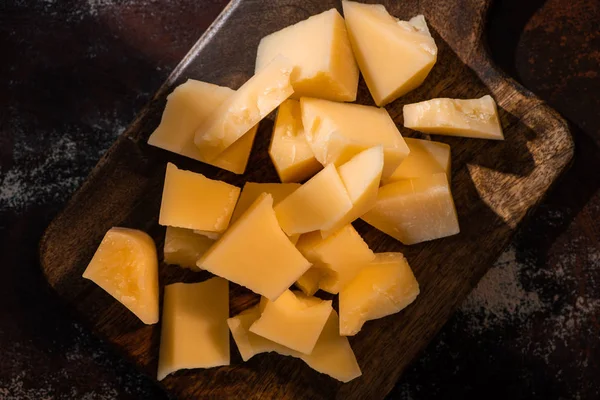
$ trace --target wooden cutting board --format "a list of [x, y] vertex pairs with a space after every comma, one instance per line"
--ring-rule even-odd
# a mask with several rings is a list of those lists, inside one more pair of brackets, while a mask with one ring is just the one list
[[[496, 99], [506, 140], [502, 142], [443, 137], [434, 138], [452, 145], [453, 158], [452, 186], [461, 226], [461, 234], [452, 237], [408, 247], [360, 222], [355, 225], [374, 251], [404, 251], [422, 288], [416, 302], [401, 313], [368, 323], [358, 335], [350, 339], [364, 376], [345, 385], [313, 371], [300, 361], [271, 354], [258, 355], [244, 364], [232, 342], [232, 366], [205, 370], [180, 371], [160, 382], [167, 391], [179, 398], [298, 399], [372, 399], [385, 397], [406, 367], [428, 343], [505, 247], [522, 221], [536, 206], [573, 157], [573, 143], [565, 122], [537, 98], [497, 70], [491, 63], [485, 44], [485, 19], [490, 0], [392, 0], [383, 2], [393, 15], [405, 20], [419, 13], [425, 14], [439, 49], [438, 61], [424, 85], [386, 107], [401, 127], [403, 104], [439, 97], [476, 98], [489, 93]], [[154, 237], [160, 252], [165, 231], [157, 222], [166, 162], [241, 186], [245, 181], [268, 182], [278, 180], [267, 154], [272, 118], [262, 121], [246, 175], [239, 176], [148, 146], [145, 141], [158, 123], [168, 93], [177, 85], [192, 78], [237, 88], [252, 75], [257, 45], [261, 37], [332, 7], [342, 8], [338, 1], [276, 0], [234, 0], [224, 11], [175, 70], [151, 102], [99, 162], [86, 181], [47, 229], [40, 246], [41, 265], [51, 286], [91, 329], [111, 343], [151, 377], [156, 375], [160, 325], [146, 326], [101, 289], [81, 275], [106, 231], [114, 225], [143, 229]], [[160, 268], [161, 285], [179, 281], [191, 282], [207, 279], [208, 273], [195, 273], [162, 264]], [[231, 315], [235, 314], [259, 300], [255, 294], [232, 284]], [[361, 81], [358, 103], [373, 104], [365, 85]]]

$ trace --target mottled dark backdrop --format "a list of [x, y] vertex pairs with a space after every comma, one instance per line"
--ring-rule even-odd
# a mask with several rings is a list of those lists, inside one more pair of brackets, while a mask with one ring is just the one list
[[[224, 5], [226, 0], [1, 0], [0, 13], [0, 399], [61, 399], [166, 398], [148, 379], [140, 375], [68, 316], [44, 281], [37, 262], [37, 245], [42, 231], [113, 141], [121, 133]], [[474, 398], [481, 399], [600, 399], [600, 153], [594, 143], [600, 143], [600, 2], [596, 0], [497, 0], [491, 16], [490, 47], [495, 59], [507, 71], [569, 118], [577, 143], [576, 161], [571, 169], [448, 324], [390, 394], [390, 399]]]

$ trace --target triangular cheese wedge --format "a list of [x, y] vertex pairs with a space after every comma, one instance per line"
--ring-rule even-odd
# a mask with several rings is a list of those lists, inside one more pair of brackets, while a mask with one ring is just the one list
[[83, 277], [91, 280], [124, 305], [142, 321], [146, 324], [154, 324], [159, 320], [158, 299], [158, 264], [155, 243], [149, 235], [139, 230], [115, 227], [110, 229], [106, 234], [84, 273]]

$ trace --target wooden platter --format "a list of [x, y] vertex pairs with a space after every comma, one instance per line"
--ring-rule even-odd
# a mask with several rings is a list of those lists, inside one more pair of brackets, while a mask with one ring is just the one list
[[[497, 101], [506, 139], [502, 142], [434, 137], [453, 146], [452, 186], [461, 226], [460, 235], [409, 247], [360, 222], [355, 225], [374, 251], [401, 251], [406, 255], [422, 288], [416, 303], [398, 314], [367, 323], [359, 335], [350, 339], [364, 375], [345, 385], [311, 370], [298, 360], [265, 353], [243, 363], [232, 342], [232, 366], [205, 370], [180, 371], [160, 383], [176, 398], [297, 399], [380, 399], [389, 392], [407, 365], [419, 354], [502, 251], [526, 216], [533, 210], [573, 158], [573, 143], [566, 125], [559, 115], [492, 65], [485, 44], [485, 21], [490, 0], [391, 0], [382, 2], [393, 15], [405, 20], [421, 12], [426, 17], [439, 48], [438, 61], [424, 85], [386, 107], [398, 125], [402, 124], [402, 105], [437, 97], [474, 98], [490, 93]], [[260, 0], [234, 0], [190, 51], [149, 104], [107, 152], [65, 208], [48, 227], [40, 245], [41, 266], [51, 286], [65, 302], [93, 330], [149, 375], [156, 375], [160, 325], [144, 326], [137, 318], [93, 283], [80, 277], [107, 229], [117, 225], [145, 230], [153, 236], [161, 253], [165, 231], [157, 222], [166, 162], [241, 186], [245, 181], [268, 182], [279, 180], [267, 155], [272, 119], [262, 121], [246, 175], [239, 176], [146, 145], [147, 138], [159, 122], [166, 96], [177, 85], [192, 78], [237, 88], [253, 74], [257, 43], [263, 36], [335, 6], [341, 10], [340, 1]], [[209, 274], [191, 272], [162, 264], [160, 268], [161, 286], [172, 282], [205, 280]], [[230, 313], [235, 314], [259, 300], [254, 293], [232, 284]], [[361, 80], [358, 103], [372, 104], [368, 91]], [[415, 134], [401, 128], [408, 136]]]

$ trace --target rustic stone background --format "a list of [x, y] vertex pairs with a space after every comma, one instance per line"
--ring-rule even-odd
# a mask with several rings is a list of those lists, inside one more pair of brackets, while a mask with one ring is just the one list
[[[70, 317], [47, 286], [37, 264], [37, 244], [44, 228], [113, 142], [225, 4], [227, 0], [6, 0], [0, 2], [0, 205], [0, 399], [163, 399], [165, 395]], [[389, 399], [476, 398], [497, 399], [600, 399], [600, 153], [596, 145], [600, 140], [600, 3], [596, 0], [497, 0], [491, 14], [489, 41], [492, 54], [500, 66], [559, 110], [571, 123], [577, 146], [575, 164], [462, 306], [391, 393]]]

